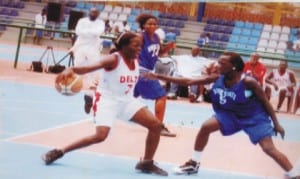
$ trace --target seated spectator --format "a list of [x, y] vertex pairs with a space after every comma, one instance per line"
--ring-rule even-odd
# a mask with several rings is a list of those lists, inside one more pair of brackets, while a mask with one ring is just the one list
[[260, 62], [259, 61], [260, 55], [257, 53], [252, 53], [249, 60], [246, 63], [245, 61], [244, 72], [247, 74], [255, 78], [259, 82], [262, 87], [263, 83], [264, 76], [266, 72], [266, 67]]
[[300, 85], [299, 85], [295, 96], [295, 100], [293, 113], [296, 114], [297, 111], [300, 107]]
[[202, 33], [200, 36], [200, 37], [197, 42], [198, 46], [200, 47], [204, 47], [208, 45], [210, 38], [210, 33]]
[[281, 60], [279, 65], [277, 69], [273, 69], [266, 77], [266, 81], [265, 79], [266, 85], [265, 92], [268, 99], [270, 100], [271, 96], [271, 94], [275, 93], [275, 94], [279, 95], [278, 103], [277, 106], [276, 111], [279, 112], [283, 102], [286, 97], [287, 99], [287, 112], [290, 113], [291, 111], [292, 104], [292, 100], [294, 95], [294, 89], [296, 85], [296, 81], [295, 76], [293, 72], [287, 69], [288, 67], [288, 62], [285, 60]]
[[123, 31], [125, 32], [130, 31], [131, 27], [128, 25], [127, 21], [123, 21], [123, 28], [124, 26]]
[[[206, 72], [206, 68], [212, 63], [212, 61], [206, 58], [199, 56], [200, 50], [201, 49], [197, 47], [193, 47], [191, 51], [191, 55], [186, 55], [172, 56], [172, 58], [176, 60], [177, 66], [177, 70], [175, 74], [174, 72], [174, 76], [178, 76], [192, 78], [196, 78], [202, 75], [203, 72]], [[203, 101], [203, 97], [204, 87], [203, 85], [193, 85], [189, 87], [189, 96], [190, 102], [201, 102]], [[168, 99], [177, 99], [177, 95], [176, 95], [178, 88], [178, 84], [174, 83], [171, 83], [170, 89], [167, 95]]]

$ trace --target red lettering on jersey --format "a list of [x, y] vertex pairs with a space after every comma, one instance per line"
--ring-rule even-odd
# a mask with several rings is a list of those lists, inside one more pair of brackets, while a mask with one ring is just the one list
[[136, 83], [138, 79], [138, 76], [135, 76], [127, 75], [125, 76], [120, 76], [120, 83]]

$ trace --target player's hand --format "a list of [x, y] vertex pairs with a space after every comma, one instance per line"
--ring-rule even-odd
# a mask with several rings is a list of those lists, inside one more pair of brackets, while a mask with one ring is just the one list
[[274, 128], [275, 135], [276, 137], [278, 132], [283, 140], [284, 138], [285, 134], [285, 130], [284, 129], [281, 125], [277, 124], [279, 125], [275, 125]]
[[74, 71], [70, 68], [66, 68], [68, 69], [65, 69], [62, 73], [58, 74], [55, 80], [55, 84], [58, 84], [58, 82], [63, 81], [73, 76], [74, 75]]

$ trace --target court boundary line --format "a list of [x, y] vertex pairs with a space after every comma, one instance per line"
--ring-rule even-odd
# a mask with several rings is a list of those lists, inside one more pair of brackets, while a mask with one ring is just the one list
[[41, 133], [47, 132], [51, 132], [49, 131], [59, 129], [66, 127], [77, 125], [81, 123], [88, 122], [92, 122], [90, 121], [92, 117], [84, 119], [78, 121], [67, 123], [60, 125], [44, 129], [38, 130], [34, 132], [31, 132], [27, 133], [12, 137], [7, 138], [2, 140], [2, 141], [6, 141], [7, 142], [15, 140], [20, 138], [27, 137], [33, 135], [37, 135]]
[[[218, 169], [200, 167], [199, 169], [199, 173], [201, 173], [201, 170], [205, 170], [206, 172], [221, 173], [229, 175], [241, 175], [247, 177], [257, 177], [263, 179], [263, 178], [267, 178], [274, 179], [274, 177], [276, 178], [277, 176], [272, 176], [258, 175], [254, 175], [250, 173], [246, 173], [234, 171], [230, 171]], [[116, 155], [105, 153], [100, 153], [98, 152], [85, 150], [85, 148], [80, 148], [82, 149], [79, 149], [72, 151], [73, 155], [77, 153], [79, 153], [91, 155], [95, 155], [98, 157], [111, 157], [124, 160], [139, 161], [139, 159], [133, 157], [121, 155]], [[165, 165], [169, 165], [172, 167], [167, 169], [171, 170], [169, 171], [167, 172], [173, 176], [181, 177], [179, 176], [181, 175], [176, 175], [172, 170], [172, 169], [180, 164], [168, 162], [169, 161], [163, 161], [153, 160], [158, 163], [159, 166]], [[9, 143], [14, 144], [28, 145], [33, 147], [48, 148], [48, 149], [51, 148], [50, 146], [38, 144], [36, 143], [25, 143], [14, 141], [0, 141], [1, 142]], [[133, 171], [139, 172], [135, 170], [134, 169], [134, 167], [133, 170]], [[197, 173], [195, 176], [199, 176]]]

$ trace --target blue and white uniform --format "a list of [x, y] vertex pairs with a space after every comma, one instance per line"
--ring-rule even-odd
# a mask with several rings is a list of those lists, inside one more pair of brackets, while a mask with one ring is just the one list
[[101, 84], [98, 91], [96, 93], [93, 108], [95, 118], [95, 122], [96, 126], [107, 126], [111, 127], [115, 119], [130, 120], [135, 114], [138, 110], [146, 106], [146, 105], [141, 102], [137, 99], [133, 97], [133, 90], [139, 76], [138, 63], [136, 59], [133, 69], [131, 69], [120, 54], [117, 52], [113, 54], [116, 55], [118, 60], [118, 65], [113, 69], [102, 73]]
[[[142, 31], [143, 41], [143, 45], [139, 56], [140, 74], [147, 72], [153, 71], [156, 63], [157, 62], [160, 49], [160, 42], [158, 37], [155, 33], [154, 35], [154, 39], [150, 39], [146, 33]], [[136, 97], [141, 96], [142, 98], [149, 99], [157, 99], [161, 97], [166, 95], [165, 89], [161, 86], [158, 80], [152, 80], [146, 79], [142, 77], [139, 77], [139, 79], [134, 90], [134, 96]]]
[[263, 105], [251, 91], [245, 88], [244, 77], [236, 84], [230, 88], [226, 88], [224, 82], [224, 76], [222, 75], [215, 82], [210, 92], [211, 97], [216, 119], [217, 119], [221, 126], [221, 133], [224, 135], [230, 135], [242, 130], [246, 132], [250, 138], [251, 142], [254, 144], [258, 143], [263, 138], [272, 136], [274, 132], [270, 117]]

